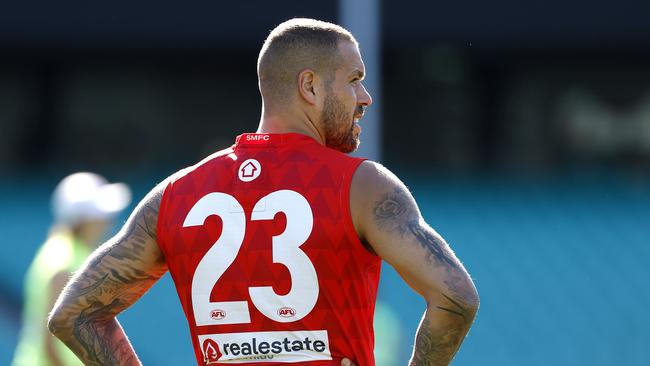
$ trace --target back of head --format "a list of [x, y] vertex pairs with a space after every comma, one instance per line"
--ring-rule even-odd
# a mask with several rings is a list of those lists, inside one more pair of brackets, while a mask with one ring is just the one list
[[297, 87], [297, 76], [302, 70], [310, 69], [326, 78], [334, 78], [334, 73], [341, 63], [338, 46], [340, 42], [346, 41], [358, 44], [350, 32], [337, 25], [327, 22], [303, 18], [295, 18], [284, 22], [271, 31], [264, 44], [259, 54], [257, 67], [260, 91], [265, 102], [281, 103], [289, 100], [292, 94]]

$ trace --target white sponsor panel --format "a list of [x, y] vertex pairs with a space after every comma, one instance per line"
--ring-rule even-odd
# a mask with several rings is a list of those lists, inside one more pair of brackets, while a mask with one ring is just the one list
[[315, 331], [298, 331], [288, 332], [284, 331], [235, 333], [199, 335], [198, 339], [204, 356], [204, 364], [208, 365], [215, 364], [227, 364], [273, 362], [280, 362], [291, 363], [324, 360], [332, 360], [327, 330], [317, 330]]

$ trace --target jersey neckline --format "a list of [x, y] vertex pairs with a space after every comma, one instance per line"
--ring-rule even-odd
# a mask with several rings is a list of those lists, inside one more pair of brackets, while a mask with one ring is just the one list
[[275, 146], [305, 142], [319, 143], [315, 139], [307, 135], [298, 133], [244, 133], [236, 137], [234, 147], [260, 147]]

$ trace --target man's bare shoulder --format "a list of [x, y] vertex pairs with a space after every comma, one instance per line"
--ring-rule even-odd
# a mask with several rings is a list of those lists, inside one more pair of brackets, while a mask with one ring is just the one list
[[409, 215], [416, 221], [420, 214], [417, 205], [405, 184], [393, 173], [389, 169], [378, 163], [371, 161], [364, 161], [357, 169], [351, 182], [350, 195], [351, 212], [357, 232], [361, 238], [365, 239], [365, 229], [370, 225], [372, 220], [381, 222], [383, 217], [399, 215]]
[[163, 196], [168, 186], [188, 173], [192, 167], [187, 167], [172, 174], [157, 184], [143, 199], [139, 204], [134, 211], [136, 224], [141, 225], [145, 225], [144, 230], [154, 239], [156, 239], [156, 227]]
[[388, 189], [399, 181], [399, 180], [392, 172], [382, 165], [374, 161], [366, 160], [361, 163], [355, 172], [351, 184], [351, 199], [359, 200], [363, 200], [376, 195]]

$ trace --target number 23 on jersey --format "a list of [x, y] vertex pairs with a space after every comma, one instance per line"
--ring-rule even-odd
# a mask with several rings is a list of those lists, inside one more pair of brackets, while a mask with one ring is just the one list
[[[268, 318], [283, 323], [297, 321], [309, 314], [315, 306], [319, 292], [318, 278], [312, 262], [301, 248], [312, 232], [313, 224], [313, 215], [310, 205], [303, 196], [293, 190], [278, 190], [258, 200], [251, 214], [251, 221], [262, 220], [272, 220], [279, 211], [286, 215], [286, 228], [282, 233], [272, 238], [272, 254], [274, 263], [280, 263], [288, 268], [291, 279], [291, 290], [285, 295], [278, 295], [271, 286], [249, 287], [248, 291], [252, 305]], [[222, 234], [204, 255], [195, 270], [192, 281], [191, 295], [196, 326], [251, 323], [249, 303], [246, 299], [216, 302], [210, 302], [210, 294], [220, 278], [235, 261], [243, 243], [246, 231], [246, 217], [242, 207], [235, 197], [224, 193], [214, 192], [206, 195], [196, 202], [184, 220], [183, 227], [203, 226], [207, 218], [213, 215], [219, 216], [223, 223]], [[283, 311], [291, 311], [293, 316], [289, 318], [284, 316]]]

